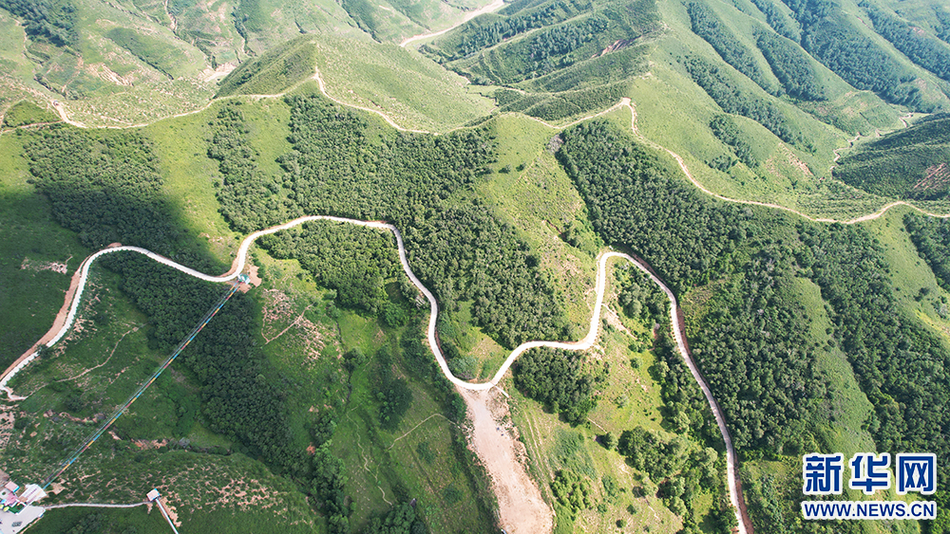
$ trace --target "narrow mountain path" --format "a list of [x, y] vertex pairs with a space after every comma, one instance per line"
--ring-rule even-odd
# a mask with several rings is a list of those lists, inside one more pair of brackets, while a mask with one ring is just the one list
[[494, 0], [491, 4], [466, 14], [462, 20], [450, 27], [440, 31], [420, 34], [404, 39], [398, 46], [405, 48], [411, 44], [411, 43], [442, 35], [456, 28], [478, 16], [487, 13], [496, 11], [504, 6], [504, 0]]

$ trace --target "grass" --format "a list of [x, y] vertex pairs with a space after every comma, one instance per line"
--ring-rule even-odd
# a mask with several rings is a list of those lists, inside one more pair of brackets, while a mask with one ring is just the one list
[[[247, 534], [276, 526], [290, 532], [312, 532], [316, 523], [314, 513], [294, 484], [269, 472], [261, 463], [237, 453], [224, 456], [201, 451], [226, 452], [234, 446], [225, 439], [208, 432], [199, 420], [197, 388], [184, 367], [173, 364], [112, 428], [116, 435], [107, 434], [90, 448], [59, 480], [65, 488], [45, 502], [135, 502], [153, 487], [158, 487], [176, 510], [185, 530], [223, 530]], [[150, 375], [165, 356], [149, 349], [142, 317], [116, 288], [117, 275], [94, 269], [91, 286], [87, 288], [77, 328], [43, 360], [25, 369], [11, 385], [29, 396], [16, 411], [16, 418], [25, 418], [26, 426], [15, 433], [2, 454], [5, 467], [19, 480], [36, 481], [51, 470], [96, 427], [95, 414], [108, 413]], [[81, 407], [70, 407], [70, 397], [78, 397]]]
[[[499, 140], [499, 152], [494, 175], [480, 186], [479, 193], [489, 202], [500, 217], [520, 230], [523, 237], [538, 254], [541, 266], [553, 275], [556, 287], [561, 289], [568, 319], [577, 326], [577, 340], [585, 334], [591, 311], [588, 292], [593, 285], [596, 275], [595, 257], [603, 245], [585, 225], [586, 207], [569, 178], [548, 149], [548, 142], [558, 131], [521, 116], [502, 115], [490, 122]], [[572, 226], [580, 229], [587, 238], [580, 249], [569, 244], [561, 237]]]
[[[939, 286], [933, 273], [924, 259], [920, 257], [903, 224], [903, 217], [911, 208], [901, 207], [889, 211], [884, 217], [864, 223], [883, 245], [885, 259], [890, 267], [890, 278], [895, 290], [894, 294], [901, 310], [910, 316], [915, 317], [928, 326], [944, 340], [945, 344], [950, 344], [950, 319], [946, 313], [946, 301], [950, 298], [950, 294]], [[922, 289], [926, 292], [927, 296], [919, 299]]]
[[147, 508], [143, 506], [129, 509], [77, 508], [68, 508], [48, 510], [39, 521], [30, 527], [30, 533], [49, 534], [61, 534], [67, 532], [82, 521], [91, 522], [93, 516], [98, 518], [103, 530], [99, 531], [103, 534], [118, 534], [126, 532], [133, 527], [138, 534], [166, 534], [172, 530], [156, 507]]
[[[480, 530], [489, 529], [478, 503], [481, 498], [472, 484], [464, 462], [456, 457], [452, 423], [442, 415], [442, 408], [426, 385], [397, 365], [396, 375], [408, 379], [412, 394], [412, 405], [396, 429], [390, 432], [381, 428], [378, 418], [379, 404], [375, 389], [375, 353], [386, 344], [398, 355], [398, 340], [405, 328], [385, 329], [374, 319], [346, 310], [339, 310], [296, 260], [275, 260], [258, 250], [254, 256], [266, 283], [253, 292], [259, 303], [262, 338], [265, 354], [290, 384], [287, 402], [298, 447], [305, 448], [312, 443], [308, 425], [313, 419], [332, 408], [337, 425], [332, 444], [333, 451], [347, 466], [346, 494], [353, 499], [351, 525], [359, 529], [398, 502], [417, 498], [417, 511], [421, 513], [432, 532], [454, 532], [479, 526]], [[343, 366], [342, 353], [355, 347], [370, 357], [367, 362], [350, 374]]]
[[69, 284], [69, 276], [47, 269], [52, 263], [63, 264], [71, 275], [88, 253], [73, 233], [64, 229], [50, 219], [50, 207], [48, 201], [35, 193], [28, 181], [28, 164], [22, 156], [22, 147], [27, 137], [10, 134], [0, 136], [0, 225], [4, 229], [0, 243], [0, 299], [5, 303], [0, 308], [0, 366], [5, 367], [33, 345], [52, 325], [55, 315], [63, 304], [63, 295]]
[[[589, 424], [572, 428], [555, 414], [548, 413], [537, 403], [523, 397], [508, 381], [505, 387], [512, 396], [510, 403], [513, 421], [517, 427], [528, 454], [530, 475], [537, 481], [546, 500], [551, 503], [553, 499], [549, 485], [558, 469], [570, 469], [588, 478], [593, 489], [594, 509], [581, 512], [572, 523], [559, 514], [556, 532], [616, 532], [616, 521], [621, 518], [627, 523], [624, 532], [678, 532], [682, 527], [682, 519], [673, 515], [656, 494], [656, 484], [662, 481], [648, 481], [647, 475], [636, 471], [615, 451], [609, 451], [595, 440], [609, 431], [617, 437], [625, 430], [640, 426], [658, 433], [668, 440], [673, 436], [663, 416], [663, 403], [660, 397], [660, 386], [654, 381], [650, 370], [656, 360], [651, 351], [632, 353], [628, 347], [636, 339], [649, 335], [650, 326], [631, 320], [625, 316], [607, 311], [609, 317], [596, 346], [588, 354], [589, 358], [609, 365], [609, 375], [603, 386], [597, 407], [589, 414]], [[696, 498], [701, 515], [714, 502], [708, 493], [698, 493]], [[618, 310], [616, 291], [611, 282], [604, 303], [609, 309]], [[605, 490], [604, 478], [611, 478], [620, 489], [611, 495]], [[604, 505], [604, 511], [597, 510], [598, 505]], [[611, 267], [620, 268], [618, 262]]]
[[419, 129], [441, 132], [457, 127], [489, 114], [494, 108], [493, 101], [467, 89], [467, 80], [440, 67], [416, 52], [393, 45], [347, 40], [329, 36], [314, 37], [317, 54], [317, 67], [330, 95], [346, 103], [380, 111], [388, 115], [397, 124], [404, 128]]
[[[181, 225], [189, 230], [187, 240], [205, 249], [221, 262], [224, 269], [231, 263], [244, 236], [233, 232], [218, 210], [216, 183], [220, 183], [217, 162], [208, 158], [205, 147], [212, 134], [208, 122], [223, 104], [218, 102], [205, 112], [164, 120], [144, 129], [145, 135], [154, 142], [156, 153], [160, 154], [159, 166], [164, 178], [164, 190]], [[281, 99], [268, 99], [241, 106], [254, 135], [252, 145], [260, 154], [258, 159], [260, 168], [274, 174], [281, 172], [275, 160], [289, 150], [288, 135], [289, 109]]]

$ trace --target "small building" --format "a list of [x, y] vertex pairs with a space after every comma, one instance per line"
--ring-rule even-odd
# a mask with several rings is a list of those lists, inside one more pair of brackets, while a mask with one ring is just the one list
[[35, 484], [28, 484], [20, 497], [20, 501], [30, 504], [46, 497], [47, 493], [39, 486]]
[[153, 502], [160, 498], [161, 496], [160, 492], [156, 489], [154, 489], [147, 493], [147, 497], [148, 501]]

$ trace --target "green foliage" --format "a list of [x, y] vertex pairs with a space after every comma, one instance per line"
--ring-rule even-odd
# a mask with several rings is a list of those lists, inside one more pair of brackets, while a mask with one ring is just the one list
[[597, 86], [575, 91], [567, 91], [545, 95], [536, 93], [521, 95], [513, 91], [507, 91], [518, 96], [514, 98], [508, 94], [503, 94], [499, 100], [501, 111], [517, 111], [547, 121], [555, 121], [593, 111], [606, 108], [618, 102], [622, 97], [626, 96], [627, 88], [627, 82], [619, 82], [609, 85]]
[[[950, 377], [941, 370], [950, 365], [950, 353], [931, 331], [899, 311], [880, 244], [861, 228], [832, 225], [799, 228], [806, 248], [799, 256], [799, 263], [812, 271], [825, 299], [832, 306], [835, 336], [848, 357], [862, 388], [875, 409], [867, 425], [880, 450], [926, 450], [936, 453], [939, 460], [950, 456], [950, 451], [943, 431], [950, 422], [950, 413], [932, 408], [950, 403]], [[941, 482], [947, 478], [941, 471], [938, 476]]]
[[946, 220], [929, 217], [909, 212], [904, 218], [904, 224], [918, 252], [925, 260], [935, 274], [938, 284], [946, 290], [950, 292], [950, 225]]
[[620, 290], [618, 296], [618, 302], [627, 316], [643, 323], [652, 328], [654, 324], [663, 322], [668, 310], [668, 301], [666, 295], [645, 274], [638, 270], [630, 268], [616, 268], [615, 274]]
[[929, 70], [941, 78], [950, 81], [950, 47], [927, 34], [923, 29], [913, 26], [878, 8], [862, 0], [860, 4], [866, 10], [876, 30], [915, 63]]
[[507, 61], [507, 68], [502, 75], [493, 75], [493, 71], [477, 68], [476, 73], [483, 75], [499, 83], [515, 83], [531, 77], [537, 77], [572, 64], [575, 60], [569, 55], [595, 39], [596, 35], [605, 32], [610, 21], [602, 15], [593, 15], [580, 22], [569, 22], [537, 33], [509, 47], [508, 53], [514, 56]]
[[[733, 438], [740, 447], [795, 448], [800, 443], [824, 396], [822, 379], [813, 373], [814, 355], [805, 336], [804, 311], [787, 292], [772, 287], [788, 287], [793, 273], [789, 264], [794, 258], [785, 247], [765, 247], [743, 263], [742, 274], [731, 280], [737, 286], [722, 290], [722, 299], [714, 300], [691, 347], [733, 429]], [[729, 204], [712, 204], [693, 189], [671, 178], [677, 174], [671, 165], [605, 123], [595, 121], [565, 131], [558, 156], [586, 202], [595, 228], [608, 243], [628, 246], [645, 258], [676, 293], [707, 281], [712, 274], [719, 278], [734, 268], [732, 254], [762, 228], [751, 220], [752, 213]], [[661, 335], [656, 349], [662, 358], [656, 369], [664, 386], [664, 400], [673, 406], [670, 420], [710, 429], [710, 422], [702, 415], [703, 397], [689, 385], [693, 381], [683, 367], [670, 341]], [[753, 408], [747, 400], [753, 398], [766, 409]], [[761, 344], [763, 330], [769, 333], [769, 344]], [[738, 351], [723, 347], [744, 347]]]
[[52, 122], [57, 122], [61, 119], [56, 113], [40, 107], [34, 103], [26, 100], [21, 100], [9, 108], [3, 115], [3, 126], [12, 127], [17, 127], [32, 124]]
[[753, 4], [766, 16], [766, 20], [771, 27], [779, 34], [795, 42], [799, 42], [801, 37], [801, 30], [797, 23], [793, 20], [774, 4], [772, 0], [752, 0]]
[[[637, 37], [653, 32], [658, 28], [659, 17], [654, 0], [638, 0], [632, 3], [606, 2], [601, 5], [574, 3], [544, 3], [542, 7], [525, 6], [523, 13], [514, 15], [520, 4], [514, 4], [504, 11], [513, 14], [508, 18], [494, 17], [493, 22], [472, 21], [423, 50], [436, 54], [452, 69], [467, 74], [476, 83], [511, 84], [547, 75], [559, 76], [558, 72], [576, 66], [599, 63], [598, 67], [587, 70], [572, 74], [568, 89], [589, 85], [584, 78], [610, 78], [610, 82], [621, 80], [632, 67], [639, 69], [639, 63], [622, 60], [613, 63], [607, 57], [614, 51], [630, 46]], [[529, 20], [538, 25], [551, 22], [523, 35], [520, 30]], [[512, 38], [495, 42], [507, 31], [516, 31]], [[611, 73], [608, 64], [623, 74], [618, 78]], [[557, 84], [564, 90], [566, 81], [562, 78]], [[567, 19], [569, 10], [578, 13]], [[553, 22], [563, 17], [564, 22]]]
[[906, 105], [920, 111], [930, 111], [932, 106], [923, 101], [918, 87], [904, 84], [913, 80], [917, 77], [873, 41], [860, 32], [845, 15], [840, 5], [830, 0], [783, 0], [792, 10], [803, 29], [801, 44], [803, 48], [850, 84], [858, 89], [875, 91], [890, 103]]
[[759, 31], [757, 39], [757, 44], [775, 75], [782, 84], [787, 94], [795, 98], [814, 101], [826, 100], [826, 92], [816, 70], [812, 65], [807, 55], [797, 44], [782, 37], [766, 31]]
[[687, 10], [690, 17], [693, 32], [708, 42], [722, 58], [726, 62], [748, 77], [765, 90], [771, 92], [776, 92], [759, 67], [754, 56], [721, 21], [714, 11], [704, 4], [693, 2], [687, 5]]
[[[303, 36], [272, 48], [254, 59], [245, 62], [235, 69], [222, 81], [215, 97], [243, 94], [274, 94], [285, 90], [297, 83], [313, 76], [315, 71], [317, 51], [312, 37]], [[242, 0], [241, 5], [249, 4], [248, 0]]]
[[589, 480], [576, 474], [570, 470], [558, 470], [555, 475], [554, 479], [551, 483], [551, 488], [555, 498], [560, 506], [569, 513], [572, 517], [585, 510], [592, 508], [592, 492]]
[[[477, 182], [492, 158], [492, 137], [483, 129], [461, 131], [442, 136], [410, 135], [380, 136], [370, 131], [367, 123], [355, 115], [331, 105], [319, 96], [297, 96], [287, 99], [292, 107], [292, 152], [279, 159], [285, 173], [279, 178], [258, 179], [239, 113], [226, 112], [209, 153], [221, 152], [219, 168], [225, 179], [219, 193], [223, 212], [237, 230], [245, 232], [301, 215], [327, 214], [374, 220], [386, 219], [402, 230], [412, 268], [442, 303], [473, 300], [472, 313], [482, 328], [504, 345], [514, 346], [527, 339], [558, 337], [566, 325], [552, 285], [513, 228], [501, 222], [475, 198], [468, 199], [464, 191]], [[243, 155], [253, 163], [233, 164], [234, 157], [227, 154]], [[271, 244], [289, 239], [278, 237]], [[467, 201], [454, 200], [462, 195]]]
[[950, 191], [950, 115], [937, 115], [928, 120], [870, 142], [842, 158], [834, 171], [835, 177], [850, 185], [875, 194], [899, 198], [926, 199], [944, 199]]
[[0, 0], [0, 7], [23, 19], [27, 35], [47, 41], [57, 46], [71, 46], [76, 44], [79, 39], [78, 33], [75, 27], [75, 7], [70, 0]]
[[337, 290], [336, 301], [340, 307], [361, 309], [373, 315], [386, 311], [392, 321], [397, 321], [396, 313], [405, 313], [399, 304], [391, 303], [385, 289], [385, 283], [401, 279], [404, 275], [396, 252], [395, 241], [390, 234], [384, 234], [379, 231], [335, 223], [316, 223], [305, 224], [299, 231], [288, 231], [264, 237], [260, 242], [276, 259], [297, 259], [322, 286]]
[[[300, 476], [308, 472], [302, 452], [290, 448], [290, 435], [286, 414], [277, 382], [262, 378], [272, 374], [260, 351], [250, 341], [253, 324], [252, 303], [239, 293], [230, 299], [227, 305], [191, 344], [179, 359], [190, 368], [202, 386], [202, 411], [212, 431], [237, 438], [256, 455], [260, 455], [281, 471]], [[163, 350], [169, 350], [186, 335], [220, 294], [220, 289], [160, 265], [140, 255], [128, 253], [102, 259], [107, 266], [123, 275], [121, 288], [150, 319], [152, 326], [150, 334], [153, 343]], [[171, 277], [176, 283], [167, 282]]]
[[722, 142], [731, 148], [733, 152], [740, 161], [750, 168], [755, 168], [759, 163], [756, 158], [753, 149], [752, 144], [746, 135], [739, 127], [731, 116], [723, 114], [718, 114], [710, 122], [709, 126], [715, 136]]
[[783, 509], [787, 508], [788, 503], [782, 501], [785, 496], [776, 483], [776, 477], [772, 474], [766, 474], [748, 486], [748, 500], [755, 511], [754, 516], [757, 525], [767, 526], [777, 534], [787, 534], [791, 532]]
[[789, 121], [784, 112], [772, 102], [743, 90], [730, 76], [726, 70], [699, 56], [688, 58], [684, 63], [693, 80], [704, 89], [715, 102], [727, 113], [742, 115], [758, 122], [781, 139], [791, 144], [802, 144], [801, 135]]
[[[665, 281], [677, 292], [708, 280], [709, 272], [724, 253], [734, 250], [739, 241], [745, 237], [748, 217], [732, 207], [715, 208], [700, 200], [698, 191], [673, 178], [679, 173], [668, 161], [662, 160], [655, 153], [632, 141], [627, 133], [604, 121], [595, 120], [564, 131], [561, 136], [565, 142], [556, 155], [587, 203], [591, 222], [607, 243], [627, 245], [647, 259]], [[648, 235], [643, 228], [651, 228]]]
[[414, 525], [422, 523], [417, 520], [414, 506], [409, 503], [404, 502], [396, 505], [383, 518], [374, 518], [369, 525], [363, 530], [363, 534], [415, 534]]
[[449, 59], [458, 59], [491, 47], [502, 41], [531, 30], [559, 23], [590, 9], [590, 3], [583, 0], [557, 0], [510, 17], [493, 20], [485, 16], [484, 20], [476, 19], [466, 26], [453, 41], [457, 40], [451, 48], [442, 47], [443, 55]]
[[310, 491], [321, 502], [321, 508], [327, 519], [330, 534], [346, 534], [349, 530], [349, 522], [348, 517], [350, 512], [346, 503], [346, 497], [344, 493], [347, 478], [345, 473], [346, 469], [342, 461], [330, 452], [331, 441], [327, 442], [318, 447], [312, 458], [313, 476]]
[[377, 399], [380, 403], [379, 419], [381, 427], [387, 430], [392, 431], [396, 429], [412, 402], [412, 392], [409, 388], [406, 380], [394, 376], [391, 357], [388, 353], [388, 349], [384, 348], [376, 355], [379, 362], [375, 391]]
[[687, 440], [678, 435], [667, 441], [661, 435], [638, 426], [633, 429], [624, 431], [620, 438], [617, 451], [626, 456], [628, 464], [640, 471], [647, 473], [651, 481], [662, 481], [659, 487], [659, 496], [663, 497], [665, 505], [676, 515], [684, 517], [684, 525], [695, 524], [699, 519], [695, 510], [696, 498], [701, 491], [708, 489], [716, 494], [721, 492], [722, 482], [719, 478], [719, 457], [713, 448], [697, 449]]
[[606, 379], [606, 370], [595, 366], [585, 365], [583, 354], [577, 352], [552, 349], [542, 347], [530, 350], [520, 356], [513, 366], [515, 384], [524, 395], [543, 403], [554, 412], [560, 412], [567, 421], [575, 425], [586, 422], [587, 414], [596, 407], [597, 399], [596, 387]]
[[39, 133], [26, 145], [34, 186], [51, 200], [54, 218], [63, 226], [78, 233], [83, 244], [92, 249], [100, 249], [113, 242], [142, 246], [160, 253], [168, 250], [169, 243], [178, 238], [169, 219], [169, 210], [162, 197], [162, 179], [158, 171], [157, 158], [149, 141], [139, 133], [129, 130], [117, 130], [91, 133], [69, 128], [60, 128]]
[[[807, 313], [788, 289], [794, 286], [795, 258], [788, 246], [762, 244], [739, 275], [730, 279], [726, 287], [721, 288], [710, 307], [715, 311], [703, 317], [691, 341], [695, 346], [693, 352], [712, 388], [718, 392], [717, 401], [732, 418], [731, 427], [735, 444], [740, 447], [761, 448], [792, 454], [803, 454], [810, 425], [817, 422], [826, 401], [823, 379], [815, 368], [817, 354], [807, 335], [808, 325]], [[730, 372], [738, 369], [750, 369], [737, 375]], [[749, 399], [756, 399], [755, 406], [750, 405]]]

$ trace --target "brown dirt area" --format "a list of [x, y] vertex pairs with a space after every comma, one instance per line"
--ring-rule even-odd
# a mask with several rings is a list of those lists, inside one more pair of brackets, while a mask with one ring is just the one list
[[527, 455], [524, 445], [513, 436], [507, 401], [497, 389], [486, 391], [472, 391], [459, 389], [459, 391], [466, 403], [473, 427], [469, 443], [491, 476], [493, 489], [498, 501], [501, 524], [508, 534], [539, 534], [550, 533], [553, 529], [553, 512], [543, 499], [539, 487], [528, 475], [525, 464]]

